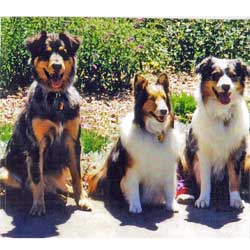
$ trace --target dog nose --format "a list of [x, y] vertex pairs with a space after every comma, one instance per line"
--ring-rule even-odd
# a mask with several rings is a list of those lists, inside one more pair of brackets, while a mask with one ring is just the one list
[[55, 71], [60, 71], [60, 70], [62, 67], [62, 65], [58, 63], [54, 63], [53, 62], [52, 67]]
[[166, 115], [167, 114], [167, 110], [166, 109], [162, 109], [158, 112], [160, 112], [160, 115]]
[[221, 87], [225, 92], [228, 92], [230, 88], [230, 85], [226, 84], [222, 84]]

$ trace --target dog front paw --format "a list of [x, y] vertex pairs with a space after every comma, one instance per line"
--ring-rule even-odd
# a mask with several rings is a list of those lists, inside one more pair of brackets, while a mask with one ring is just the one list
[[40, 201], [38, 202], [33, 202], [33, 204], [31, 208], [29, 213], [34, 216], [38, 215], [39, 216], [46, 214], [45, 202], [44, 201]]
[[240, 197], [239, 193], [237, 192], [231, 192], [230, 195], [230, 207], [237, 209], [243, 209], [244, 207], [244, 202]]
[[129, 206], [129, 212], [133, 213], [138, 214], [142, 212], [141, 204], [139, 203], [131, 203]]
[[175, 213], [179, 212], [179, 206], [175, 200], [174, 201], [168, 204], [167, 202], [166, 207], [166, 209], [171, 212]]
[[200, 197], [196, 200], [195, 205], [197, 208], [206, 208], [210, 206], [210, 200], [208, 198]]
[[80, 199], [78, 203], [78, 207], [82, 210], [86, 211], [90, 211], [92, 210], [92, 206], [90, 201], [88, 199], [84, 198]]

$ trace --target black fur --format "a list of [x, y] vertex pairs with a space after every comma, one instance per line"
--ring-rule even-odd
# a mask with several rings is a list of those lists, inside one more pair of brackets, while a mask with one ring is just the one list
[[119, 138], [115, 146], [112, 150], [107, 163], [108, 168], [107, 169], [107, 180], [108, 188], [109, 192], [108, 197], [121, 200], [123, 197], [120, 187], [120, 183], [123, 176], [125, 175], [126, 171], [130, 164], [129, 155], [127, 151], [123, 146], [121, 142], [121, 139]]
[[[71, 72], [69, 76], [67, 85], [59, 91], [54, 91], [46, 87], [36, 71], [33, 59], [37, 58], [44, 61], [48, 60], [53, 51], [57, 51], [60, 46], [64, 45], [68, 51], [59, 52], [64, 61], [70, 58], [75, 62], [74, 57], [81, 41], [77, 37], [73, 37], [66, 33], [54, 34], [56, 33], [48, 34], [44, 30], [41, 33], [26, 40], [26, 45], [31, 54], [31, 60], [33, 71], [33, 75], [35, 79], [29, 90], [27, 101], [24, 108], [18, 118], [15, 125], [14, 131], [8, 143], [5, 156], [1, 165], [6, 167], [12, 173], [19, 177], [24, 186], [28, 176], [28, 169], [27, 162], [29, 162], [32, 180], [35, 184], [39, 183], [41, 176], [39, 168], [39, 145], [34, 133], [32, 125], [32, 121], [37, 118], [44, 120], [48, 120], [54, 123], [63, 125], [68, 121], [78, 117], [79, 115], [79, 103], [80, 97], [76, 89], [72, 86], [76, 71], [76, 65], [73, 63]], [[44, 139], [46, 147], [44, 154], [44, 163], [43, 170], [45, 175], [59, 171], [69, 163], [69, 152], [65, 145], [65, 141], [68, 132], [64, 130], [60, 137], [56, 137], [56, 132], [52, 128], [50, 133], [53, 137], [46, 135]], [[79, 130], [78, 137], [75, 143], [75, 148], [78, 165], [80, 166], [80, 157], [81, 150], [80, 141], [80, 128]], [[50, 54], [45, 50], [49, 46], [53, 49]], [[60, 108], [62, 104], [64, 108]], [[78, 171], [80, 174], [80, 167]]]
[[[21, 178], [24, 183], [27, 177], [27, 156], [31, 157], [33, 162], [31, 170], [34, 182], [39, 182], [39, 169], [37, 165], [39, 161], [38, 150], [39, 150], [38, 145], [33, 133], [32, 124], [32, 120], [35, 118], [48, 119], [56, 123], [61, 122], [62, 124], [79, 116], [79, 104], [71, 101], [71, 100], [75, 94], [75, 89], [71, 88], [59, 95], [52, 92], [50, 94], [38, 84], [35, 84], [35, 89], [29, 98], [29, 101], [17, 120], [13, 134], [7, 146], [5, 161], [5, 165], [8, 170]], [[52, 172], [60, 170], [63, 167], [67, 165], [68, 159], [68, 152], [64, 146], [65, 134], [63, 134], [60, 140], [54, 140], [52, 143], [48, 137], [47, 139], [48, 147], [45, 152], [44, 173]], [[64, 103], [64, 109], [60, 110], [57, 104], [59, 101]], [[80, 132], [77, 140], [79, 145], [79, 140]], [[80, 155], [78, 144], [78, 154]]]

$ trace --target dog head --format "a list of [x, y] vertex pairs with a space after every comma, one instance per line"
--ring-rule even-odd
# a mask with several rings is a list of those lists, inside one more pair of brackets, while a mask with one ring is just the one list
[[246, 65], [239, 59], [222, 59], [210, 56], [204, 59], [201, 63], [197, 65], [196, 69], [196, 73], [200, 74], [201, 76], [200, 93], [201, 91], [202, 100], [205, 104], [209, 100], [213, 100], [218, 102], [223, 105], [227, 105], [236, 99], [239, 95], [243, 95], [245, 86], [245, 79], [248, 74], [248, 70]]
[[[134, 81], [135, 106], [134, 110], [135, 116], [135, 123], [139, 125], [140, 127], [145, 128], [151, 132], [158, 132], [157, 130], [160, 129], [162, 130], [166, 125], [166, 123], [169, 119], [168, 118], [172, 117], [171, 111], [171, 107], [169, 97], [169, 82], [167, 74], [163, 73], [158, 77], [157, 82], [150, 82], [140, 75], [136, 75]], [[173, 123], [173, 121], [171, 118], [171, 122]], [[173, 126], [173, 124], [170, 125]], [[155, 130], [157, 131], [151, 131]]]
[[75, 76], [76, 70], [75, 56], [80, 44], [80, 40], [78, 37], [74, 37], [65, 32], [58, 34], [53, 33], [49, 34], [43, 30], [42, 32], [26, 40], [26, 45], [32, 56], [31, 60], [33, 68], [33, 73], [36, 80], [41, 84], [49, 89], [53, 91], [61, 91], [67, 88], [73, 81]]

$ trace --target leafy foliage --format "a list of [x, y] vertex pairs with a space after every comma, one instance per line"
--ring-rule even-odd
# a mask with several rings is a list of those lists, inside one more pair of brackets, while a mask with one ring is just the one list
[[13, 125], [9, 124], [4, 124], [0, 125], [0, 141], [2, 141], [6, 143], [8, 142], [11, 136], [13, 129]]
[[78, 77], [77, 84], [79, 88], [90, 91], [108, 91], [112, 93], [122, 87], [130, 87], [129, 82], [136, 71], [157, 71], [165, 69], [171, 69], [177, 71], [189, 71], [193, 69], [195, 64], [205, 57], [211, 55], [228, 58], [242, 57], [246, 62], [250, 60], [250, 20], [225, 20], [189, 19], [115, 18], [56, 17], [2, 17], [1, 24], [0, 84], [1, 88], [15, 88], [29, 85], [31, 81], [31, 72], [28, 63], [29, 56], [24, 45], [24, 39], [43, 30], [50, 32], [60, 32], [66, 30], [73, 34], [81, 37], [82, 43], [78, 53]]
[[80, 138], [84, 153], [95, 152], [97, 151], [98, 152], [102, 150], [107, 144], [108, 143], [108, 139], [107, 138], [97, 134], [95, 131], [91, 130], [86, 130], [82, 129], [81, 134], [81, 138]]
[[174, 112], [178, 119], [179, 120], [184, 123], [188, 123], [190, 120], [191, 116], [194, 111], [196, 107], [196, 103], [193, 97], [184, 93], [180, 94], [182, 95], [175, 95], [171, 96], [171, 101], [173, 106]]

